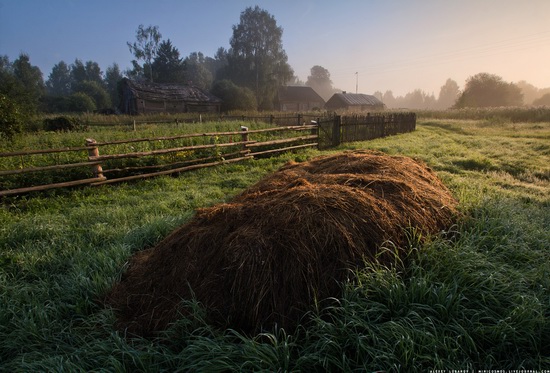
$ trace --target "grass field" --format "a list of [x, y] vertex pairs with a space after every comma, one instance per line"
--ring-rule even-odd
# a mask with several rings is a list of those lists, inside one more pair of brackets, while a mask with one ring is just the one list
[[550, 124], [483, 120], [462, 120], [421, 118], [414, 133], [343, 146], [330, 152], [352, 149], [372, 149], [419, 158], [434, 169], [460, 202], [463, 217], [449, 238], [436, 238], [419, 248], [411, 238], [408, 257], [395, 260], [400, 264], [391, 269], [373, 265], [357, 274], [357, 284], [343, 284], [343, 298], [323, 301], [313, 307], [294, 334], [279, 330], [249, 338], [231, 330], [218, 330], [205, 323], [200, 305], [194, 304], [194, 317], [180, 320], [158, 340], [126, 339], [124, 333], [113, 330], [114, 313], [97, 301], [121, 277], [130, 254], [152, 246], [193, 215], [194, 209], [225, 201], [290, 160], [301, 161], [321, 153], [313, 150], [276, 157], [121, 185], [56, 191], [5, 199], [0, 208], [0, 372], [59, 371], [186, 371], [209, 372], [234, 371], [428, 371], [432, 369], [550, 369], [550, 164]]

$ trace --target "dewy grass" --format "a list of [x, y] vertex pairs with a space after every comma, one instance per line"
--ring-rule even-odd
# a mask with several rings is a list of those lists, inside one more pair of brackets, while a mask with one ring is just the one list
[[156, 340], [126, 338], [123, 331], [114, 330], [114, 313], [102, 306], [101, 297], [121, 277], [130, 254], [151, 247], [192, 216], [194, 209], [225, 201], [290, 160], [304, 160], [319, 153], [310, 151], [167, 177], [114, 186], [47, 192], [5, 199], [0, 210], [0, 372], [49, 371], [375, 371], [428, 371], [432, 369], [550, 369], [550, 236], [549, 123], [489, 126], [474, 120], [428, 120], [420, 120], [414, 133], [347, 145], [333, 151], [358, 148], [368, 148], [420, 158], [433, 168], [460, 201], [461, 221], [448, 236], [435, 237], [427, 244], [419, 248], [411, 231], [409, 254], [389, 269], [375, 264], [357, 273], [355, 280], [342, 285], [343, 297], [321, 301], [307, 314], [296, 332], [268, 331], [257, 336], [243, 336], [231, 330], [219, 330], [205, 323], [200, 305], [186, 299], [181, 306], [193, 309], [192, 317], [182, 318]]

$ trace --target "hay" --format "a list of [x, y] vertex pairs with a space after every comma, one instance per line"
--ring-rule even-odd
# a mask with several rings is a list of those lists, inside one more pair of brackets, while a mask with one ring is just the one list
[[286, 328], [292, 328], [317, 299], [340, 296], [341, 285], [352, 273], [351, 269], [364, 266], [364, 260], [374, 260], [384, 242], [390, 240], [398, 247], [407, 245], [405, 228], [412, 227], [425, 236], [447, 229], [454, 222], [456, 202], [435, 174], [423, 164], [406, 157], [390, 156], [373, 152], [346, 152], [333, 156], [325, 156], [303, 163], [289, 164], [254, 185], [230, 202], [199, 210], [191, 221], [177, 229], [154, 248], [137, 254], [132, 260], [128, 271], [107, 297], [107, 303], [116, 309], [118, 326], [138, 335], [149, 335], [164, 329], [181, 315], [181, 299], [190, 299], [194, 296], [206, 308], [208, 320], [223, 327], [230, 327], [247, 332], [254, 332], [277, 325]]

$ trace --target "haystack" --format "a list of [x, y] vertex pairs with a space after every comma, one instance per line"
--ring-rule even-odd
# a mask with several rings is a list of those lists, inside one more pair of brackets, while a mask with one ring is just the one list
[[352, 269], [364, 266], [365, 260], [374, 260], [384, 243], [390, 241], [397, 247], [405, 247], [407, 243], [406, 228], [413, 228], [423, 236], [436, 234], [454, 224], [456, 201], [434, 173], [422, 163], [406, 157], [390, 156], [374, 152], [346, 152], [337, 155], [320, 157], [307, 162], [289, 164], [265, 178], [229, 202], [198, 210], [191, 221], [177, 229], [154, 248], [138, 253], [131, 261], [129, 269], [107, 297], [108, 304], [115, 308], [119, 326], [139, 335], [151, 335], [165, 328], [187, 312], [181, 306], [181, 300], [195, 297], [205, 307], [209, 321], [222, 327], [229, 327], [252, 333], [275, 326], [292, 328], [316, 300], [340, 296], [341, 282], [353, 275]]

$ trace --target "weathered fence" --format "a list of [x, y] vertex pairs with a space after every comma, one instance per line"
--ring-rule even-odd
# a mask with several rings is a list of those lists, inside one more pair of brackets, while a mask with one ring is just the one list
[[[36, 178], [39, 185], [18, 185], [0, 191], [0, 197], [28, 192], [82, 185], [90, 185], [94, 186], [172, 174], [260, 157], [310, 147], [324, 149], [337, 146], [344, 142], [362, 141], [402, 133], [414, 131], [416, 126], [416, 115], [412, 113], [373, 114], [358, 116], [328, 116], [298, 115], [258, 117], [258, 121], [267, 122], [278, 126], [265, 129], [251, 130], [242, 126], [239, 131], [185, 134], [176, 136], [132, 139], [104, 142], [98, 142], [93, 139], [85, 139], [85, 146], [68, 148], [34, 150], [6, 153], [0, 153], [0, 157], [21, 157], [21, 163], [17, 169], [0, 170], [0, 176], [5, 177], [38, 173], [63, 171], [67, 173], [65, 180], [58, 182], [40, 183], [40, 178]], [[25, 166], [22, 159], [36, 154], [76, 153], [80, 155], [70, 162], [36, 166]], [[69, 173], [74, 177], [68, 181]], [[145, 144], [138, 150], [139, 144]], [[247, 116], [248, 122], [253, 120]], [[285, 127], [284, 123], [292, 124]]]
[[318, 122], [319, 130], [319, 148], [323, 149], [340, 145], [342, 143], [348, 142], [363, 141], [414, 131], [416, 127], [416, 113], [384, 113], [370, 114], [363, 115], [355, 115], [327, 117], [319, 118]]
[[[83, 147], [35, 150], [9, 153], [0, 153], [0, 157], [20, 157], [44, 154], [75, 152], [87, 155], [78, 162], [35, 167], [30, 167], [8, 170], [0, 170], [0, 176], [21, 175], [42, 172], [85, 168], [90, 176], [74, 180], [0, 190], [0, 196], [88, 184], [94, 186], [171, 174], [246, 160], [256, 157], [308, 147], [317, 147], [317, 127], [311, 125], [279, 127], [255, 130], [250, 130], [246, 127], [241, 127], [240, 131], [189, 134], [167, 137], [144, 138], [103, 142], [98, 142], [93, 139], [86, 139]], [[162, 147], [153, 149], [145, 145], [141, 151], [120, 152], [121, 147], [126, 150], [130, 144], [132, 148], [139, 143], [157, 144], [163, 143]], [[278, 133], [289, 135], [285, 137], [273, 135]], [[254, 136], [260, 140], [253, 140]], [[172, 145], [179, 142], [179, 146]], [[137, 160], [129, 163], [128, 160]], [[81, 170], [78, 175], [83, 175]]]

